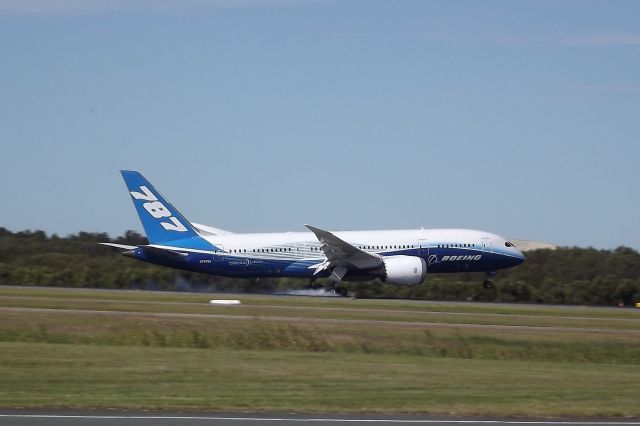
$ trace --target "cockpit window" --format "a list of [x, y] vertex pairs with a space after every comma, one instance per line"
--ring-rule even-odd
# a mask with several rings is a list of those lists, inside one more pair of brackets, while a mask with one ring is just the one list
[[507, 241], [504, 243], [506, 247], [514, 247], [516, 246], [512, 243], [508, 241]]

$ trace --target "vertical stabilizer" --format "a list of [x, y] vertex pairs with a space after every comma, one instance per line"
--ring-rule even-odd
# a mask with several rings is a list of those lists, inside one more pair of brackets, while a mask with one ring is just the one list
[[165, 199], [143, 175], [136, 171], [120, 170], [150, 244], [170, 245], [174, 242], [180, 241], [189, 242], [188, 246], [196, 246], [200, 248], [211, 248], [210, 244], [200, 236], [191, 224], [169, 201]]

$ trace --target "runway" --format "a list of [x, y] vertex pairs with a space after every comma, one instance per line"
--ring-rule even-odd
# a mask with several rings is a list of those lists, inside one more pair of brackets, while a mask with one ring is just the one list
[[155, 425], [160, 426], [195, 425], [235, 426], [284, 425], [309, 424], [321, 426], [358, 425], [409, 425], [407, 424], [438, 426], [506, 426], [510, 425], [565, 426], [632, 426], [640, 425], [640, 420], [596, 420], [586, 420], [512, 419], [468, 418], [425, 416], [384, 416], [362, 415], [305, 415], [258, 413], [211, 413], [207, 414], [177, 413], [126, 412], [64, 411], [36, 411], [6, 410], [0, 412], [0, 423], [4, 426], [62, 426], [66, 425], [111, 426]]
[[320, 324], [353, 324], [386, 326], [396, 328], [447, 328], [501, 331], [514, 330], [537, 332], [543, 330], [549, 332], [574, 332], [593, 333], [626, 334], [635, 335], [640, 334], [640, 330], [628, 329], [586, 328], [582, 328], [559, 326], [536, 326], [459, 323], [425, 322], [381, 320], [349, 319], [311, 318], [272, 316], [213, 314], [158, 312], [143, 312], [108, 310], [77, 309], [28, 308], [22, 307], [0, 307], [0, 312], [19, 312], [57, 314], [96, 315], [126, 317], [184, 318], [216, 320], [217, 319], [247, 321], [259, 320], [290, 323], [292, 321]]

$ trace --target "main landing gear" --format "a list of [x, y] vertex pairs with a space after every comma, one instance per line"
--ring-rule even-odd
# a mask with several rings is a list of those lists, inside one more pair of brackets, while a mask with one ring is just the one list
[[348, 295], [348, 291], [346, 287], [338, 286], [336, 286], [336, 282], [331, 282], [331, 284], [328, 289], [329, 293], [335, 294], [342, 297], [346, 297]]
[[329, 287], [329, 292], [332, 294], [337, 294], [337, 295], [342, 297], [346, 297], [349, 292], [346, 287], [341, 287], [343, 286], [336, 287], [336, 285], [335, 281], [332, 281], [330, 286]]
[[489, 279], [497, 275], [497, 271], [487, 271], [485, 274], [485, 279], [482, 284], [483, 288], [488, 290], [493, 288], [493, 282]]
[[[326, 287], [327, 292], [331, 294], [335, 294], [339, 296], [344, 297], [348, 296], [348, 290], [346, 287], [338, 286], [336, 282], [331, 282], [329, 286]], [[325, 289], [324, 285], [317, 283], [315, 278], [312, 278], [308, 284], [307, 288], [312, 290], [316, 290]]]
[[348, 293], [348, 291], [346, 287], [336, 287], [335, 292], [337, 294], [342, 297], [347, 297]]

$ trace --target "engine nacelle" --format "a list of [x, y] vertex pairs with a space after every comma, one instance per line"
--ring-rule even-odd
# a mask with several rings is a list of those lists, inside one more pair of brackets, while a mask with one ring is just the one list
[[423, 282], [427, 273], [427, 266], [425, 260], [420, 257], [401, 255], [391, 256], [383, 257], [384, 269], [383, 281], [388, 284], [405, 285], [417, 285]]

